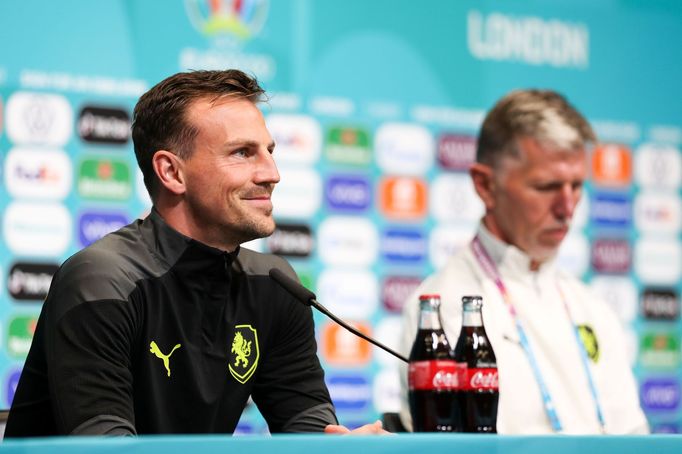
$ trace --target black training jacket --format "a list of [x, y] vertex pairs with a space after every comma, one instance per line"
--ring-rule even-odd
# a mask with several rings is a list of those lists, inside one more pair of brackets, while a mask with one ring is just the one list
[[154, 211], [144, 220], [139, 220], [109, 235], [68, 259], [54, 276], [14, 398], [6, 428], [5, 437], [56, 435], [61, 434], [232, 433], [250, 395], [273, 432], [320, 431], [336, 419], [316, 351], [312, 310], [298, 302], [267, 276], [273, 266], [295, 278], [294, 270], [281, 258], [241, 248], [230, 254], [200, 243], [175, 231]]

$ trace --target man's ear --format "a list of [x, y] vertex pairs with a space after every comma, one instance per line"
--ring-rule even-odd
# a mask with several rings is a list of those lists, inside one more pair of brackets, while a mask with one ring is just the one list
[[176, 195], [182, 194], [186, 191], [184, 175], [183, 162], [178, 156], [166, 150], [160, 150], [155, 152], [152, 158], [152, 166], [162, 186], [172, 193]]
[[495, 203], [495, 199], [494, 195], [496, 188], [495, 182], [493, 176], [493, 168], [483, 163], [474, 162], [469, 169], [469, 173], [473, 183], [476, 192], [484, 204], [486, 211], [494, 208]]

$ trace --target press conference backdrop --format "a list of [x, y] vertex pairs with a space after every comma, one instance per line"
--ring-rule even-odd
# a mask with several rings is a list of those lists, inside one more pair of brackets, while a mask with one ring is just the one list
[[[603, 142], [591, 155], [591, 177], [572, 232], [562, 249], [561, 262], [611, 303], [628, 329], [628, 344], [643, 406], [655, 432], [680, 432], [682, 423], [680, 404], [680, 297], [682, 273], [682, 50], [682, 7], [676, 1], [452, 1], [344, 0], [145, 1], [5, 0], [0, 6], [0, 220], [0, 407], [10, 405], [50, 279], [62, 260], [109, 232], [147, 213], [150, 206], [134, 157], [129, 131], [132, 109], [138, 96], [157, 81], [179, 70], [236, 67], [256, 74], [273, 97], [263, 111], [277, 146], [275, 154], [282, 178], [273, 198], [278, 228], [270, 238], [250, 243], [251, 247], [285, 256], [324, 305], [362, 330], [395, 347], [401, 306], [412, 289], [468, 240], [482, 212], [465, 172], [474, 155], [477, 130], [485, 111], [504, 93], [518, 87], [546, 87], [561, 91], [589, 117]], [[341, 422], [351, 426], [374, 420], [381, 412], [398, 410], [397, 361], [316, 315], [320, 358]], [[268, 430], [254, 407], [247, 408], [238, 431], [259, 433]]]

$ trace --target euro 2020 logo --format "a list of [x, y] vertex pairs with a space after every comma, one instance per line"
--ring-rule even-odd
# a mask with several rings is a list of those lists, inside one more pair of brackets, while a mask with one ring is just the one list
[[191, 22], [196, 29], [205, 36], [214, 38], [221, 37], [230, 37], [243, 42], [258, 34], [262, 28], [268, 13], [269, 0], [185, 0], [186, 11]]

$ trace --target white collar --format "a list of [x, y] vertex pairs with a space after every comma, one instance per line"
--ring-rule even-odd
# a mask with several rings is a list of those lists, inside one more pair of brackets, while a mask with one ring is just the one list
[[494, 236], [481, 221], [477, 230], [477, 234], [482, 244], [502, 275], [533, 276], [537, 278], [547, 275], [553, 275], [556, 270], [556, 257], [548, 260], [542, 263], [537, 271], [531, 271], [530, 266], [532, 260], [527, 254], [515, 246], [507, 243]]

